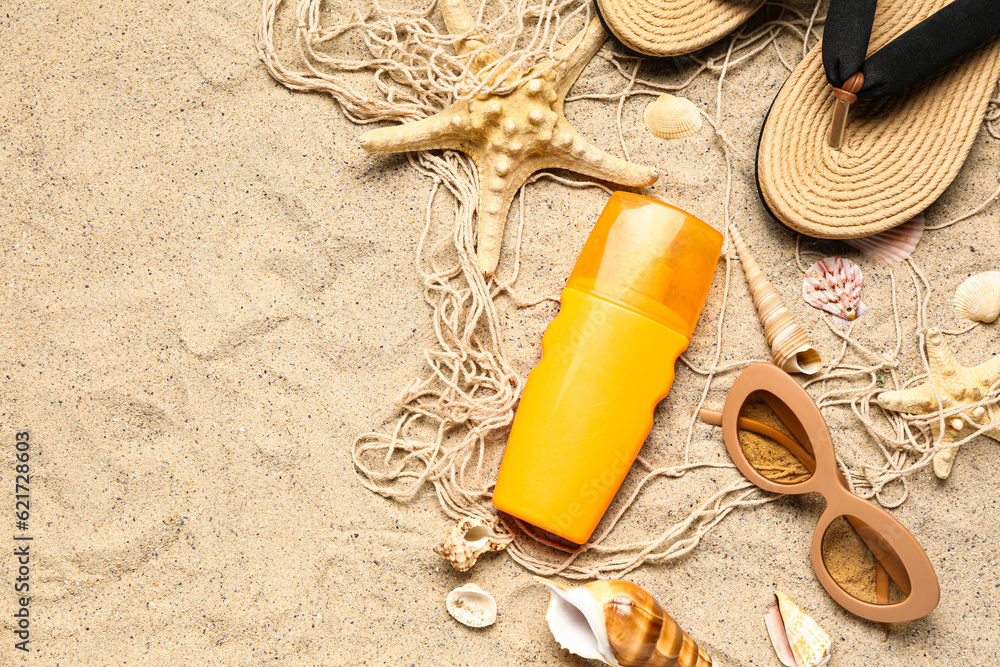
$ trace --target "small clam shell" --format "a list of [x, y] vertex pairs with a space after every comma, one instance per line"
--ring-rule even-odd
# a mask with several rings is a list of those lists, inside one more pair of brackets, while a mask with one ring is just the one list
[[776, 591], [779, 611], [787, 640], [798, 667], [820, 667], [828, 663], [831, 655], [832, 639], [811, 617], [803, 612], [787, 595], [780, 591]]
[[989, 271], [972, 276], [964, 281], [956, 291], [954, 299], [955, 309], [966, 319], [988, 323], [995, 321], [1000, 314], [1000, 271]]
[[647, 106], [644, 115], [644, 120], [647, 128], [653, 135], [663, 139], [676, 139], [694, 135], [701, 129], [703, 121], [698, 108], [688, 99], [667, 94], [664, 94]]
[[459, 622], [470, 627], [485, 627], [493, 624], [497, 617], [497, 606], [493, 597], [488, 593], [475, 584], [467, 584], [451, 591], [446, 598], [446, 604], [449, 614]]
[[874, 235], [853, 239], [843, 240], [846, 244], [857, 249], [872, 260], [891, 265], [904, 261], [912, 254], [922, 237], [925, 227], [925, 218], [922, 212], [910, 220], [896, 227]]
[[803, 283], [803, 299], [814, 307], [833, 314], [838, 324], [843, 324], [861, 317], [868, 311], [861, 299], [862, 273], [860, 269], [854, 262], [840, 257], [828, 257], [813, 264], [806, 272]]
[[500, 551], [504, 549], [513, 541], [513, 537], [503, 531], [498, 527], [493, 527], [481, 519], [469, 517], [461, 520], [453, 527], [446, 539], [434, 548], [434, 552], [448, 559], [456, 571], [466, 571], [472, 568], [482, 554], [491, 551]]

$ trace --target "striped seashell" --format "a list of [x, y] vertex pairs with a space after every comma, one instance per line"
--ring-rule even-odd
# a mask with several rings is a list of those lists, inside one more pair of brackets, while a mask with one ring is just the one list
[[675, 667], [711, 667], [714, 661], [673, 619], [646, 590], [630, 582], [619, 580], [600, 580], [579, 586], [569, 586], [535, 577], [550, 590], [550, 598], [546, 619], [553, 636], [562, 648], [582, 657], [615, 666], [649, 667], [671, 665]]
[[787, 656], [785, 649], [786, 645], [794, 658], [795, 667], [821, 667], [829, 662], [831, 655], [832, 639], [811, 617], [803, 612], [787, 595], [780, 591], [776, 591], [777, 605], [780, 616], [780, 624], [774, 623], [772, 611], [764, 618], [771, 640], [782, 664], [792, 667], [786, 660]]
[[805, 331], [795, 322], [793, 317], [784, 305], [776, 290], [754, 259], [739, 232], [734, 225], [730, 225], [730, 233], [746, 277], [755, 306], [764, 329], [764, 333], [776, 365], [789, 373], [801, 373], [812, 375], [820, 370], [822, 362], [819, 352], [812, 346]]
[[912, 254], [922, 237], [925, 226], [925, 216], [921, 213], [910, 220], [898, 226], [874, 235], [859, 238], [843, 240], [846, 244], [858, 250], [874, 261], [892, 265], [903, 261]]
[[860, 269], [854, 262], [840, 257], [828, 257], [814, 263], [806, 272], [803, 284], [803, 299], [814, 307], [833, 314], [837, 323], [841, 325], [859, 318], [867, 312], [867, 308], [861, 299], [862, 273]]
[[989, 271], [972, 276], [964, 281], [955, 292], [954, 303], [956, 310], [966, 319], [988, 323], [995, 321], [1000, 314], [1000, 271]]
[[703, 121], [699, 110], [691, 101], [685, 98], [664, 94], [647, 106], [644, 113], [644, 120], [647, 128], [653, 135], [663, 139], [675, 139], [687, 137], [695, 134], [701, 129]]

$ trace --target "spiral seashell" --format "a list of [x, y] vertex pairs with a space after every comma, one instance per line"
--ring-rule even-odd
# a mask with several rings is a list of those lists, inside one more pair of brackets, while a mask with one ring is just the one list
[[898, 226], [874, 235], [853, 239], [845, 239], [844, 243], [857, 249], [871, 259], [886, 264], [894, 264], [904, 261], [912, 254], [922, 237], [925, 227], [925, 216], [921, 213], [910, 220]]
[[632, 583], [618, 580], [600, 580], [585, 585], [572, 587], [535, 577], [550, 589], [550, 601], [546, 617], [552, 634], [562, 648], [582, 657], [617, 666], [639, 666], [675, 665], [679, 667], [711, 667], [713, 661], [673, 620], [647, 591]]
[[504, 532], [497, 527], [492, 527], [481, 519], [469, 517], [461, 520], [453, 527], [446, 539], [434, 548], [434, 552], [446, 558], [457, 571], [466, 571], [472, 568], [482, 554], [491, 551], [500, 551], [504, 549], [513, 541], [513, 537]]
[[841, 325], [859, 318], [867, 312], [867, 308], [861, 299], [862, 273], [860, 269], [854, 262], [840, 257], [828, 257], [814, 263], [806, 272], [803, 283], [803, 299], [814, 307], [833, 314], [837, 323]]
[[687, 137], [695, 134], [701, 129], [703, 121], [698, 108], [688, 99], [668, 94], [664, 94], [647, 106], [644, 113], [644, 120], [647, 128], [653, 135], [663, 139], [675, 139]]
[[821, 667], [829, 662], [831, 655], [832, 639], [813, 619], [802, 611], [787, 595], [780, 591], [776, 591], [777, 604], [769, 610], [765, 617], [765, 622], [769, 636], [781, 663], [787, 667]]
[[809, 341], [806, 332], [796, 323], [775, 289], [754, 259], [739, 232], [734, 225], [730, 225], [730, 232], [750, 289], [751, 294], [761, 322], [776, 365], [789, 373], [801, 373], [812, 375], [819, 371], [823, 362], [818, 352]]
[[966, 319], [988, 323], [995, 321], [1000, 314], [1000, 271], [989, 271], [972, 276], [964, 281], [955, 292], [954, 303], [956, 310]]
[[491, 595], [475, 584], [467, 584], [451, 591], [446, 598], [446, 607], [451, 616], [464, 625], [477, 628], [492, 625], [497, 619], [497, 604]]

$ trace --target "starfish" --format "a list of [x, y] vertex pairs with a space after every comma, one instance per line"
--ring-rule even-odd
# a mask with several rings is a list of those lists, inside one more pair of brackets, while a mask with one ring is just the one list
[[[657, 169], [633, 164], [606, 153], [582, 137], [565, 118], [563, 108], [566, 95], [584, 67], [607, 39], [607, 34], [596, 17], [550, 60], [545, 61], [529, 71], [529, 78], [507, 94], [482, 93], [469, 100], [462, 100], [434, 115], [418, 121], [366, 132], [359, 141], [365, 150], [384, 153], [438, 149], [458, 150], [470, 156], [477, 167], [480, 187], [477, 245], [479, 267], [487, 277], [492, 276], [499, 260], [500, 246], [510, 204], [517, 191], [532, 173], [543, 169], [560, 168], [626, 186], [648, 186], [658, 179]], [[461, 0], [439, 0], [449, 35], [470, 34], [456, 43], [456, 52], [461, 56], [476, 52], [469, 69], [478, 82], [490, 77], [483, 71], [502, 57], [495, 50], [487, 49], [481, 36], [470, 33], [475, 25], [471, 13]]]
[[[940, 397], [940, 410], [964, 404], [978, 403], [995, 383], [1000, 382], [1000, 355], [976, 367], [966, 367], [961, 365], [945, 342], [941, 333], [933, 329], [928, 332], [926, 344], [931, 377], [928, 382], [909, 389], [880, 393], [875, 401], [885, 409], [904, 413], [930, 415], [939, 409], [934, 389]], [[993, 425], [981, 434], [1000, 442], [1000, 407], [994, 403], [986, 407], [980, 406], [961, 414], [945, 419], [942, 443], [949, 445], [966, 437], [975, 430], [963, 417], [980, 426]], [[955, 445], [937, 452], [933, 459], [933, 469], [936, 476], [943, 479], [949, 477], [959, 446]], [[943, 426], [940, 419], [931, 419], [930, 424], [936, 441]]]

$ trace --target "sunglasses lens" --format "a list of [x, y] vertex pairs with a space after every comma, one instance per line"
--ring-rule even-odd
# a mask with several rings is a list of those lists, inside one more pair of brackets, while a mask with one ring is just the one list
[[753, 392], [741, 408], [738, 426], [738, 437], [744, 456], [758, 474], [776, 483], [793, 484], [804, 482], [810, 478], [815, 467], [809, 444], [803, 443], [793, 434], [805, 432], [796, 418], [788, 411], [783, 410], [780, 416], [772, 407], [777, 399], [765, 392]]
[[824, 534], [822, 554], [825, 567], [836, 583], [849, 595], [859, 600], [873, 604], [897, 604], [907, 597], [903, 590], [910, 591], [909, 579], [896, 552], [872, 529], [855, 517], [841, 516], [832, 522]]

